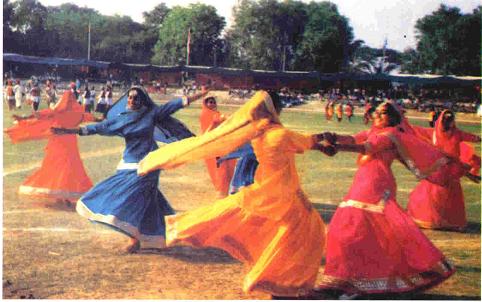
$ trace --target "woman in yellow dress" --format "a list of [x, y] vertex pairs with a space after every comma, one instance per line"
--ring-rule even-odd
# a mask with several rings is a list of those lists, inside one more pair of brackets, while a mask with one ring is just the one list
[[277, 94], [259, 91], [243, 106], [219, 127], [201, 136], [190, 138], [167, 145], [157, 151], [151, 152], [142, 160], [138, 169], [138, 174], [143, 175], [153, 170], [173, 168], [188, 162], [214, 156], [223, 156], [250, 140], [259, 163], [253, 184], [243, 188], [237, 193], [200, 208], [175, 215], [166, 217], [166, 242], [168, 246], [183, 244], [198, 247], [216, 247], [224, 250], [245, 264], [248, 272], [244, 280], [243, 289], [246, 293], [253, 291], [259, 291], [278, 296], [305, 296], [313, 288], [319, 268], [325, 244], [325, 226], [319, 214], [312, 206], [306, 195], [301, 188], [295, 165], [295, 154], [310, 149], [316, 149], [327, 153], [331, 151], [317, 143], [324, 137], [320, 134], [310, 135], [299, 134], [284, 128], [278, 116], [282, 108]]

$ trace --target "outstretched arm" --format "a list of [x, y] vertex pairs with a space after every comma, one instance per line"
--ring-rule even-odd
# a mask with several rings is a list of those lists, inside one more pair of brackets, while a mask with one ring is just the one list
[[80, 128], [69, 128], [55, 127], [51, 127], [51, 131], [55, 134], [57, 135], [72, 134], [79, 134], [80, 136]]
[[321, 140], [326, 140], [329, 144], [334, 145], [338, 143], [339, 144], [355, 144], [355, 139], [353, 136], [347, 135], [340, 135], [333, 132], [325, 132], [317, 135], [321, 135]]
[[365, 154], [367, 153], [366, 146], [363, 144], [336, 144], [336, 149], [337, 151], [354, 152], [358, 153]]
[[476, 183], [480, 183], [481, 181], [481, 176], [472, 174], [469, 172], [468, 172], [464, 175], [472, 181]]
[[198, 93], [193, 95], [189, 96], [186, 97], [187, 101], [187, 105], [188, 105], [193, 102], [203, 97], [209, 93], [209, 89], [205, 86], [202, 86], [201, 88], [201, 92]]
[[179, 98], [174, 99], [170, 101], [165, 104], [158, 106], [156, 106], [155, 113], [155, 119], [159, 121], [165, 117], [173, 114], [184, 107], [188, 106], [189, 104], [206, 95], [208, 91], [204, 86], [200, 93], [190, 96]]

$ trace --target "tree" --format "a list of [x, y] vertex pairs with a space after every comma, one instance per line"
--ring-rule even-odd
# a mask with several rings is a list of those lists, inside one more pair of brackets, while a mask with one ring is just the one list
[[16, 35], [13, 33], [11, 25], [12, 25], [12, 19], [14, 15], [14, 8], [13, 4], [8, 1], [10, 0], [3, 0], [3, 43], [5, 52], [17, 52], [17, 42]]
[[276, 70], [291, 69], [293, 60], [295, 55], [294, 50], [299, 43], [304, 29], [304, 25], [307, 15], [302, 2], [288, 0], [281, 3], [275, 0], [263, 0], [259, 1], [245, 0], [239, 3], [233, 10], [235, 20], [235, 24], [228, 32], [226, 36], [227, 44], [229, 47], [229, 58], [231, 65], [239, 67], [258, 69], [267, 69]]
[[449, 7], [442, 4], [438, 10], [416, 21], [416, 25], [417, 51], [420, 58], [419, 65], [419, 69], [429, 73], [446, 74], [461, 74], [480, 75], [480, 27], [481, 9], [480, 5], [472, 14], [463, 15], [458, 7]]
[[50, 48], [51, 55], [69, 58], [86, 58], [88, 50], [88, 26], [90, 21], [92, 30], [91, 38], [91, 59], [96, 58], [96, 52], [97, 48], [95, 46], [101, 37], [98, 33], [98, 29], [103, 22], [103, 17], [95, 10], [88, 8], [82, 8], [74, 4], [68, 3], [58, 6], [54, 6], [48, 7], [48, 14], [45, 25], [50, 34], [47, 37]]
[[49, 48], [44, 39], [47, 33], [45, 29], [45, 22], [47, 15], [47, 8], [35, 0], [21, 0], [13, 3], [13, 15], [10, 16], [10, 27], [16, 35], [18, 45], [17, 46], [23, 53], [32, 55], [33, 54], [47, 55], [49, 52]]
[[95, 60], [116, 61], [143, 63], [148, 63], [152, 54], [151, 49], [155, 42], [146, 35], [147, 28], [143, 25], [133, 21], [130, 17], [124, 16], [103, 16], [93, 9], [87, 8], [81, 8], [74, 4], [67, 3], [56, 7], [48, 7], [49, 11], [47, 20], [46, 27], [51, 33], [48, 37], [50, 45], [55, 45], [54, 49], [51, 46], [51, 53], [59, 57], [82, 58], [86, 58], [88, 49], [88, 28], [90, 22], [91, 28], [91, 59]]
[[142, 43], [144, 48], [150, 50], [149, 60], [153, 57], [154, 53], [154, 47], [158, 39], [159, 31], [161, 26], [164, 21], [170, 10], [165, 3], [160, 3], [154, 7], [151, 11], [143, 12], [144, 21], [143, 24], [146, 30], [142, 32], [138, 38], [139, 43], [136, 43], [136, 48], [142, 48], [142, 45], [140, 43]]
[[214, 58], [214, 51], [220, 47], [220, 34], [225, 25], [224, 17], [217, 15], [216, 10], [213, 6], [197, 3], [186, 7], [174, 6], [165, 18], [159, 31], [159, 37], [154, 49], [154, 56], [151, 61], [156, 64], [171, 65], [177, 65], [182, 58], [186, 58], [186, 49], [188, 37], [188, 33], [190, 30], [190, 65], [212, 65]]
[[336, 5], [328, 2], [317, 3], [313, 2], [306, 4], [300, 1], [287, 0], [282, 2], [274, 0], [242, 0], [234, 11], [235, 24], [228, 33], [227, 37], [230, 53], [231, 64], [239, 67], [281, 70], [285, 69], [298, 70], [317, 70], [323, 72], [338, 72], [346, 62], [350, 52], [350, 44], [353, 39], [352, 29], [348, 24], [348, 20], [339, 14]]
[[424, 71], [420, 69], [421, 63], [420, 55], [419, 54], [416, 50], [412, 48], [407, 48], [402, 54], [402, 60], [401, 71], [402, 73], [417, 74], [422, 72]]
[[152, 11], [147, 12], [143, 12], [144, 24], [147, 28], [153, 28], [157, 30], [159, 30], [164, 20], [170, 11], [170, 10], [166, 5], [165, 3], [160, 3], [151, 10]]
[[295, 65], [296, 68], [302, 70], [317, 70], [321, 72], [337, 72], [341, 70], [349, 55], [349, 48], [350, 44], [353, 40], [353, 35], [352, 28], [349, 26], [347, 18], [339, 14], [336, 4], [328, 2], [310, 2], [306, 8], [308, 15], [308, 20], [303, 34], [303, 38], [297, 50], [297, 59]]

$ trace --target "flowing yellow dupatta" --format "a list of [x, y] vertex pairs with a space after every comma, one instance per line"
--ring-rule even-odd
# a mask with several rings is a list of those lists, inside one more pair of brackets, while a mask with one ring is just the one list
[[139, 164], [138, 175], [144, 175], [154, 170], [161, 169], [171, 169], [187, 163], [206, 158], [211, 158], [227, 154], [235, 150], [248, 141], [263, 133], [263, 131], [273, 124], [280, 124], [279, 118], [274, 108], [273, 103], [269, 95], [266, 91], [258, 91], [251, 99], [219, 126], [211, 131], [207, 132], [200, 136], [189, 138], [163, 146], [157, 150], [149, 153]]

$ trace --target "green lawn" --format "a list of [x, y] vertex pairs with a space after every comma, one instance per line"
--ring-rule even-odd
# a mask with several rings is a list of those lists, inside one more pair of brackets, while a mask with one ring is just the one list
[[[110, 252], [104, 253], [118, 238], [98, 226], [91, 225], [72, 211], [60, 211], [54, 208], [34, 207], [36, 203], [17, 196], [16, 189], [41, 161], [46, 140], [13, 145], [4, 134], [3, 151], [4, 184], [3, 205], [3, 264], [4, 298], [17, 298], [30, 293], [36, 298], [63, 299], [147, 298], [168, 299], [264, 299], [267, 296], [246, 296], [239, 291], [243, 271], [239, 264], [226, 260], [227, 256], [214, 253], [204, 258], [214, 257], [217, 262], [187, 263], [169, 254], [123, 256]], [[441, 286], [433, 289], [417, 299], [480, 299], [480, 243], [481, 195], [480, 185], [462, 179], [470, 228], [467, 233], [424, 231], [457, 267], [457, 273]], [[356, 154], [342, 152], [331, 158], [313, 150], [297, 157], [297, 166], [303, 188], [327, 222], [349, 187], [356, 169]], [[215, 196], [202, 161], [170, 171], [161, 172], [160, 188], [177, 211], [184, 211], [212, 202]], [[115, 167], [121, 156], [123, 140], [119, 138], [91, 136], [79, 138], [79, 147], [88, 173], [94, 184], [114, 173]], [[286, 127], [301, 132], [312, 133], [331, 131], [343, 134], [351, 134], [368, 128], [362, 122], [360, 116], [355, 116], [352, 123], [331, 121], [327, 123], [322, 112], [304, 112], [285, 110], [282, 115], [282, 121]], [[400, 163], [394, 163], [393, 168], [398, 187], [397, 198], [402, 207], [406, 206], [408, 195], [418, 182]], [[195, 281], [200, 283], [199, 288], [206, 288], [206, 293], [199, 289], [194, 290], [181, 286], [175, 275], [181, 266], [185, 277], [203, 272], [212, 277]], [[198, 121], [200, 106], [196, 104], [177, 113], [176, 117], [180, 118], [195, 132], [199, 131]], [[458, 123], [460, 129], [480, 135], [481, 128], [480, 123]], [[31, 229], [62, 227], [80, 231], [52, 234]], [[12, 125], [12, 119], [4, 104], [4, 128]], [[222, 113], [232, 113], [237, 107], [220, 105]], [[153, 282], [160, 282], [165, 290], [160, 292], [152, 290]], [[426, 120], [414, 119], [413, 124], [428, 125]], [[106, 269], [106, 262], [114, 275], [106, 274], [101, 268]], [[138, 276], [147, 270], [147, 277], [143, 279]], [[210, 292], [214, 288], [219, 288], [216, 294]], [[28, 113], [29, 109], [23, 109], [21, 113]], [[14, 284], [5, 286], [6, 280]], [[476, 148], [480, 155], [480, 144]], [[122, 287], [118, 282], [126, 282]]]

